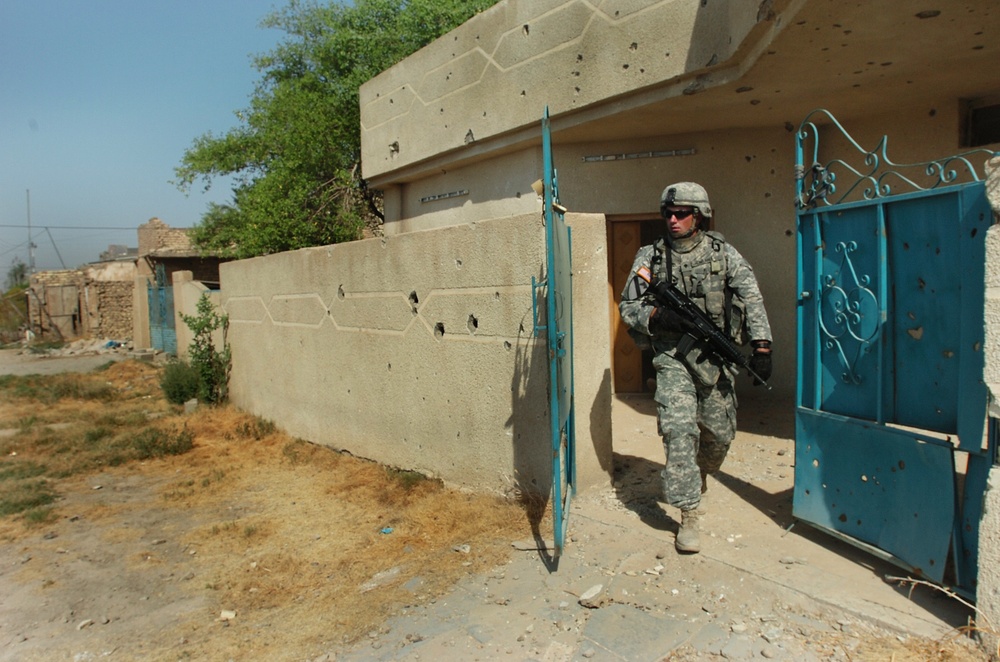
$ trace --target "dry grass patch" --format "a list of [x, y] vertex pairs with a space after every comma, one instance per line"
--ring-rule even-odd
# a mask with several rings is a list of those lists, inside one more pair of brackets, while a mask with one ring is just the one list
[[[28, 538], [81, 514], [103, 564], [121, 563], [121, 582], [148, 581], [155, 592], [168, 581], [209, 607], [196, 618], [174, 622], [143, 638], [142, 654], [152, 659], [202, 658], [207, 659], [302, 659], [365, 635], [401, 608], [435, 599], [463, 577], [495, 567], [509, 559], [511, 541], [531, 535], [525, 509], [496, 497], [459, 492], [414, 472], [391, 468], [288, 437], [271, 423], [229, 407], [203, 407], [189, 416], [163, 400], [157, 366], [125, 361], [90, 374], [0, 379], [0, 427], [17, 430], [0, 440], [0, 503], [12, 503], [13, 491], [28, 496], [34, 488], [46, 503], [14, 508], [0, 520], [0, 537], [10, 541]], [[23, 578], [68, 591], [74, 579], [58, 575], [58, 565], [42, 563], [25, 565]], [[78, 549], [52, 550], [54, 560], [68, 560]], [[217, 619], [222, 612], [236, 612], [238, 628]]]

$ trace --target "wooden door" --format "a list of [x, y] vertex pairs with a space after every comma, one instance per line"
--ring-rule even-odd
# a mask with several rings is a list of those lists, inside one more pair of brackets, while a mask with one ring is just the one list
[[618, 304], [637, 251], [644, 244], [651, 243], [662, 229], [662, 220], [654, 215], [634, 215], [625, 217], [608, 217], [609, 271], [609, 304], [611, 308], [612, 367], [614, 391], [618, 393], [639, 393], [649, 390], [646, 385], [648, 379], [654, 374], [650, 362], [651, 356], [638, 349], [630, 337], [618, 311]]

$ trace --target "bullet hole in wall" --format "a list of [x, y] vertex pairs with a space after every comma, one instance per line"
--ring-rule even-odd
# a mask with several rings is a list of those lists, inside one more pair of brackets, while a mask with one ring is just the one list
[[474, 334], [478, 329], [479, 322], [478, 321], [474, 314], [470, 314], [468, 320], [468, 328], [470, 333]]
[[408, 299], [410, 303], [412, 312], [414, 315], [417, 314], [419, 301], [417, 295], [416, 291], [412, 291], [409, 295]]
[[337, 297], [339, 299], [344, 299], [346, 295], [342, 284], [338, 286]]
[[436, 322], [434, 329], [434, 334], [436, 338], [443, 338], [445, 332], [445, 328], [443, 322]]

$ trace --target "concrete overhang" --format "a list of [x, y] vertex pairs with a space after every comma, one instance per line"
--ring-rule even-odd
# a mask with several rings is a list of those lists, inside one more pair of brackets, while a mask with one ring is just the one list
[[[540, 144], [539, 118], [548, 105], [555, 143], [615, 141], [734, 128], [783, 125], [793, 129], [812, 109], [827, 108], [842, 120], [879, 112], [883, 108], [946, 99], [976, 98], [1000, 93], [1000, 5], [993, 0], [947, 1], [917, 5], [910, 0], [882, 0], [877, 3], [836, 0], [714, 0], [623, 3], [625, 15], [611, 17], [580, 2], [546, 2], [543, 7], [505, 0], [364, 85], [361, 90], [364, 174], [373, 188], [417, 180], [431, 174]], [[549, 37], [547, 52], [525, 54], [523, 62], [499, 59], [504, 41], [540, 33]], [[425, 82], [407, 91], [406, 80], [453, 72], [464, 62], [457, 84], [429, 101], [431, 87]], [[372, 112], [395, 98], [405, 99], [406, 110], [391, 117]], [[643, 59], [646, 51], [657, 53], [656, 59]], [[524, 87], [512, 100], [510, 91]]]

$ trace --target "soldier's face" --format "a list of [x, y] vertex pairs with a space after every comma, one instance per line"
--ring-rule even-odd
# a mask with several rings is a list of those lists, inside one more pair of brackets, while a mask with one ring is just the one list
[[671, 236], [675, 238], [687, 236], [693, 232], [697, 219], [694, 208], [690, 207], [670, 207], [665, 210], [664, 214]]

